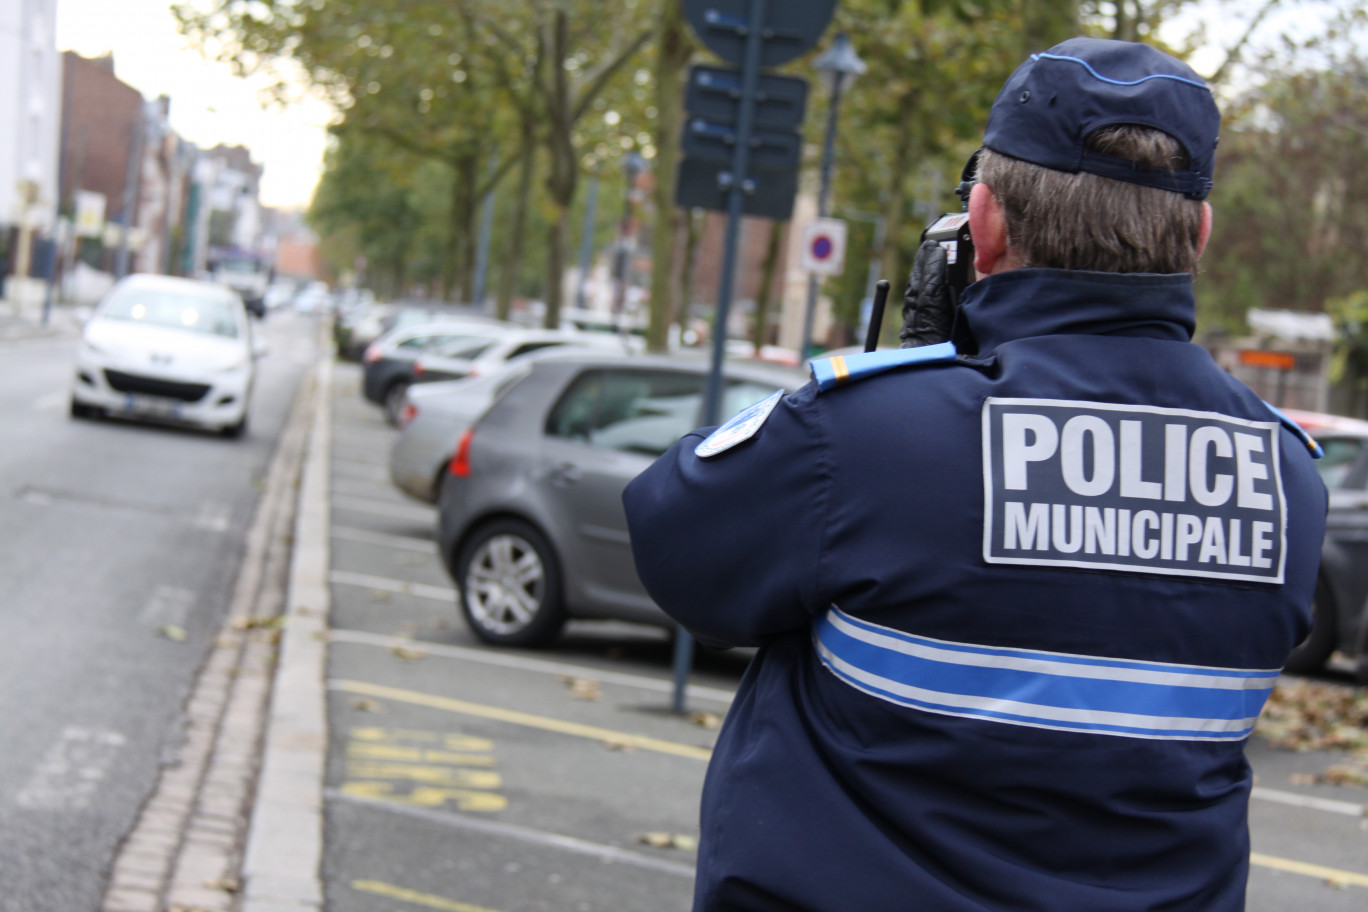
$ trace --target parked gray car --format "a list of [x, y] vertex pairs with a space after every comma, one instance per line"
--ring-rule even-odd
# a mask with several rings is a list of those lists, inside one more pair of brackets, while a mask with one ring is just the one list
[[1329, 508], [1314, 606], [1314, 619], [1312, 633], [1292, 654], [1285, 666], [1288, 671], [1305, 673], [1319, 671], [1336, 650], [1355, 662], [1357, 680], [1368, 685], [1368, 422], [1320, 413], [1290, 410], [1285, 413], [1318, 440], [1326, 455], [1316, 464], [1329, 492]]
[[[554, 638], [568, 618], [613, 618], [666, 626], [671, 623], [645, 592], [635, 572], [621, 496], [627, 483], [698, 423], [708, 364], [665, 357], [606, 357], [596, 354], [560, 354], [535, 360], [504, 389], [478, 421], [462, 433], [440, 491], [439, 544], [446, 565], [459, 590], [460, 608], [475, 635], [490, 643], [524, 646], [541, 645]], [[805, 379], [794, 370], [729, 364], [721, 410], [726, 417], [782, 388], [794, 389]]]

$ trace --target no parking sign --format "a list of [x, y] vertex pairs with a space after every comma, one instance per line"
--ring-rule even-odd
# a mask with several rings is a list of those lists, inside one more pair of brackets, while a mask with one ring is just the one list
[[818, 218], [809, 223], [805, 228], [802, 261], [802, 268], [814, 274], [825, 276], [837, 276], [842, 274], [847, 234], [847, 224], [842, 220], [826, 218]]

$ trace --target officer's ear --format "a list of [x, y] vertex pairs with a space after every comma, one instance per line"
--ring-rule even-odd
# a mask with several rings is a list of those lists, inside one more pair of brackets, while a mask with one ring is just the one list
[[974, 246], [975, 256], [974, 267], [979, 276], [984, 276], [1017, 268], [1020, 264], [1015, 252], [1009, 248], [1005, 214], [1000, 201], [988, 186], [980, 182], [974, 185], [969, 200], [969, 224]]
[[1196, 252], [1199, 259], [1202, 254], [1211, 234], [1213, 219], [1213, 211], [1210, 204], [1204, 201], [1202, 204], [1202, 211]]

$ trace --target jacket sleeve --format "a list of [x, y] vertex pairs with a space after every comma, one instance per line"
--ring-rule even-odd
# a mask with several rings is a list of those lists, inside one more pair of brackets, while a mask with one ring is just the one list
[[817, 417], [816, 388], [811, 384], [781, 400], [752, 437], [712, 457], [699, 457], [694, 451], [712, 429], [691, 432], [626, 487], [624, 501], [637, 573], [654, 601], [707, 646], [759, 645], [772, 636], [807, 624], [824, 606], [819, 579], [830, 480], [825, 445]]

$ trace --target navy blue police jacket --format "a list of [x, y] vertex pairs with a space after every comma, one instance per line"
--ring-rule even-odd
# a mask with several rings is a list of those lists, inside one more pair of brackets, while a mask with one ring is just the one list
[[1307, 634], [1327, 498], [1308, 451], [1313, 448], [1193, 343], [1194, 303], [1189, 276], [1018, 270], [986, 278], [967, 289], [961, 313], [979, 346], [974, 356], [893, 369], [823, 390], [815, 382], [778, 400], [767, 415], [699, 450], [710, 429], [688, 435], [628, 486], [624, 498], [637, 569], [652, 598], [706, 644], [759, 646], [724, 724], [705, 780], [695, 911], [886, 912], [913, 910], [1242, 910], [1249, 856], [1247, 810], [1252, 777], [1242, 747], [1288, 653]]

